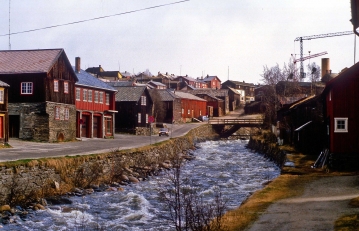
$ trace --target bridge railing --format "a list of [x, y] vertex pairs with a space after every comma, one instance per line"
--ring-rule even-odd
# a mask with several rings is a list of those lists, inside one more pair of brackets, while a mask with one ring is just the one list
[[208, 122], [208, 124], [217, 124], [226, 125], [226, 124], [230, 125], [237, 124], [241, 124], [246, 125], [244, 124], [253, 125], [262, 125], [263, 123], [263, 119], [209, 119]]

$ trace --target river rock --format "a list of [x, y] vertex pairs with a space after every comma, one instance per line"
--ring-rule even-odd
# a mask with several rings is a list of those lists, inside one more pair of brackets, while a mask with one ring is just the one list
[[46, 209], [43, 205], [39, 204], [35, 204], [34, 206], [34, 210], [45, 210]]
[[130, 182], [133, 183], [139, 183], [139, 181], [136, 177], [130, 176], [128, 177]]
[[11, 209], [12, 208], [8, 205], [4, 205], [0, 206], [0, 212], [6, 211], [10, 211]]
[[127, 175], [122, 174], [119, 178], [121, 181], [129, 181], [129, 179]]

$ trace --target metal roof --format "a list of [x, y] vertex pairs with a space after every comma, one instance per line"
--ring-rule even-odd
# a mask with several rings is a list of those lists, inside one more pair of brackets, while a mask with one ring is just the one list
[[72, 66], [73, 70], [74, 70], [78, 80], [75, 85], [79, 85], [84, 86], [96, 88], [103, 89], [111, 91], [117, 91], [116, 89], [104, 82], [98, 79], [89, 73], [81, 69], [79, 73], [77, 72], [76, 71], [74, 66]]
[[116, 87], [115, 89], [119, 90], [118, 91], [116, 94], [116, 101], [119, 102], [135, 102], [139, 101], [140, 98], [143, 93], [146, 89], [146, 87], [140, 86], [127, 86], [125, 87]]
[[65, 50], [61, 49], [43, 49], [39, 50], [4, 50], [0, 51], [0, 74], [9, 74], [32, 73], [48, 73], [61, 54]]

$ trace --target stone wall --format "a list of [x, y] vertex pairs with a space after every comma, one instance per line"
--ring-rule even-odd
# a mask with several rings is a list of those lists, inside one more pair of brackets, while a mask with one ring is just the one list
[[[43, 141], [51, 142], [64, 140], [74, 140], [76, 135], [76, 110], [75, 105], [65, 104], [50, 102], [43, 102], [39, 103], [9, 103], [9, 115], [20, 115], [19, 128], [20, 126], [19, 134], [19, 138], [28, 140]], [[55, 107], [60, 107], [60, 119], [58, 120], [55, 119]], [[69, 108], [69, 120], [65, 120], [65, 108]]]
[[[32, 192], [40, 191], [44, 192], [46, 188], [52, 187], [54, 184], [59, 185], [58, 193], [63, 193], [75, 187], [79, 187], [79, 184], [87, 179], [79, 179], [80, 176], [86, 178], [86, 172], [93, 174], [95, 170], [99, 172], [99, 177], [96, 183], [101, 183], [101, 181], [108, 181], [112, 177], [121, 175], [125, 172], [132, 174], [130, 169], [150, 169], [157, 168], [164, 162], [168, 160], [172, 160], [180, 155], [184, 155], [187, 151], [194, 148], [195, 143], [210, 139], [214, 139], [218, 137], [213, 131], [211, 125], [203, 125], [191, 130], [186, 136], [171, 139], [157, 144], [136, 149], [128, 152], [114, 151], [109, 153], [87, 156], [81, 156], [66, 158], [67, 157], [42, 160], [34, 160], [26, 164], [21, 164], [9, 167], [0, 167], [0, 204], [5, 203], [10, 191], [17, 187], [19, 191], [24, 194]], [[138, 172], [136, 177], [141, 177]]]

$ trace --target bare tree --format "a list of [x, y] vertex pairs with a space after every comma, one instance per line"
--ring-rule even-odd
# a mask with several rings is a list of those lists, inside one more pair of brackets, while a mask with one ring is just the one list
[[151, 92], [151, 96], [153, 103], [153, 113], [152, 113], [154, 117], [157, 122], [164, 122], [165, 116], [166, 116], [166, 112], [163, 101], [162, 100], [159, 91], [156, 89], [154, 89], [149, 92]]
[[316, 83], [320, 81], [321, 75], [321, 67], [314, 62], [309, 64], [308, 63], [307, 70], [308, 70], [307, 75], [309, 79], [309, 80], [312, 84], [311, 91], [311, 95], [316, 94]]
[[168, 184], [164, 186], [162, 184], [160, 193], [161, 199], [165, 201], [166, 208], [169, 212], [169, 219], [175, 227], [176, 231], [190, 230], [195, 231], [221, 231], [225, 230], [223, 226], [222, 219], [226, 208], [226, 204], [222, 197], [220, 191], [215, 191], [214, 201], [205, 201], [202, 195], [200, 195], [196, 188], [192, 186], [190, 179], [182, 179], [181, 174], [181, 160], [178, 159], [173, 162], [173, 168], [168, 173]]

